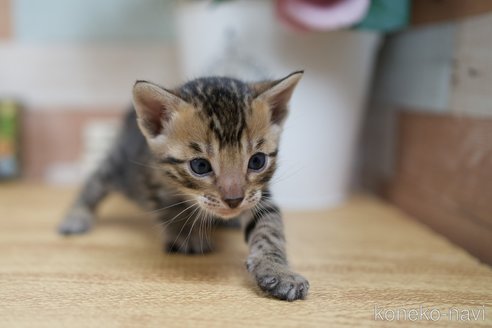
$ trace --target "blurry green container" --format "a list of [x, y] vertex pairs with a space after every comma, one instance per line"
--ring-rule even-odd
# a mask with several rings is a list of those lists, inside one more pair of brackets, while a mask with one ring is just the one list
[[15, 178], [20, 175], [20, 160], [19, 156], [20, 140], [20, 122], [21, 118], [20, 111], [21, 113], [20, 107], [14, 101], [8, 100], [0, 100], [0, 180], [5, 180]]

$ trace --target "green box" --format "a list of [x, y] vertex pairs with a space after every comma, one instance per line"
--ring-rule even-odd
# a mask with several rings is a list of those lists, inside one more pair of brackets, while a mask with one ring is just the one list
[[20, 145], [19, 141], [20, 133], [20, 108], [14, 101], [8, 100], [0, 100], [0, 180], [9, 179], [17, 177], [20, 175], [20, 170], [19, 149]]

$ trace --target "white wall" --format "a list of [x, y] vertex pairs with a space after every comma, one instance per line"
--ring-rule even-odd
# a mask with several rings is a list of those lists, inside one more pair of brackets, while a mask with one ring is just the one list
[[126, 108], [130, 100], [131, 88], [136, 79], [146, 79], [167, 85], [172, 85], [178, 81], [177, 67], [174, 45], [134, 44], [111, 45], [83, 44], [79, 45], [59, 44], [0, 43], [0, 96], [14, 96], [27, 105], [36, 105], [32, 108], [44, 108], [66, 106], [75, 106], [79, 108], [86, 106], [121, 106]]
[[428, 25], [403, 32], [389, 38], [382, 58], [374, 95], [378, 102], [390, 104], [409, 110], [416, 110], [439, 113], [449, 113], [474, 116], [492, 116], [492, 105], [489, 100], [492, 92], [492, 14], [485, 14], [458, 22]]
[[168, 41], [174, 38], [173, 10], [175, 1], [165, 0], [75, 0], [11, 0], [13, 4], [14, 37], [21, 42], [48, 42], [52, 43], [59, 42], [79, 43], [86, 42], [92, 42], [137, 41], [141, 42], [152, 41]]
[[125, 108], [130, 100], [131, 87], [136, 79], [147, 79], [168, 85], [179, 82], [174, 43], [174, 1], [152, 0], [141, 1], [127, 0], [42, 0], [12, 0], [12, 10], [13, 34], [9, 41], [0, 42], [0, 97], [16, 97], [33, 110], [55, 108], [84, 108], [94, 106], [98, 108]]

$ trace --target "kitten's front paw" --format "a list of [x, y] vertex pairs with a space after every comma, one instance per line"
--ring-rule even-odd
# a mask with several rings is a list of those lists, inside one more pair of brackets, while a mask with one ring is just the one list
[[82, 207], [78, 207], [71, 210], [61, 223], [58, 228], [58, 233], [65, 235], [76, 234], [80, 234], [84, 233], [88, 231], [92, 228], [93, 220], [93, 213], [88, 209]]
[[259, 287], [268, 294], [274, 297], [282, 300], [293, 301], [299, 299], [303, 299], [307, 296], [310, 285], [308, 281], [302, 276], [291, 271], [288, 267], [266, 260], [262, 260], [256, 261], [248, 258], [247, 265], [248, 271], [250, 271], [254, 276]]

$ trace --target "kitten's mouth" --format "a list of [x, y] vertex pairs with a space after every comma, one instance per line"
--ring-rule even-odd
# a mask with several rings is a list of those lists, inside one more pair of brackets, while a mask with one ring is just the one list
[[235, 218], [241, 215], [242, 213], [255, 207], [261, 197], [261, 191], [257, 191], [248, 195], [244, 201], [236, 207], [230, 207], [225, 204], [221, 204], [219, 200], [210, 196], [203, 195], [198, 198], [198, 202], [201, 208], [206, 211], [206, 212], [223, 219], [230, 219]]
[[221, 204], [219, 200], [210, 196], [205, 195], [198, 197], [198, 202], [201, 208], [207, 212], [213, 215], [223, 219], [229, 219], [237, 217], [243, 212], [249, 208], [250, 208], [250, 203], [244, 202], [236, 207], [231, 208], [224, 205], [226, 204]]
[[221, 218], [225, 219], [229, 219], [237, 217], [243, 210], [244, 209], [235, 208], [237, 209], [216, 209], [215, 208], [214, 213]]

